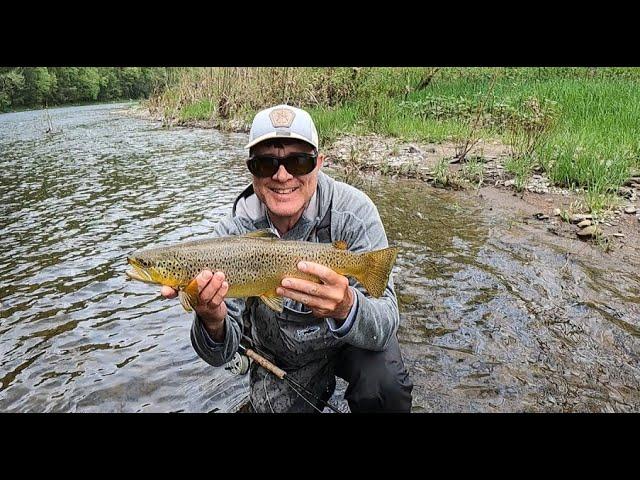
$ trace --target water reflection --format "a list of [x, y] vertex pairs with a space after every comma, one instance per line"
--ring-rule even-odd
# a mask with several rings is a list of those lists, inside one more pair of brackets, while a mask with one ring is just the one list
[[587, 244], [542, 234], [539, 229], [518, 221], [518, 212], [497, 208], [490, 209], [472, 195], [426, 189], [419, 183], [375, 179], [374, 184], [363, 181], [362, 186], [376, 202], [387, 226], [390, 240], [403, 248], [395, 270], [401, 310], [400, 338], [406, 360], [416, 381], [413, 411], [637, 411], [640, 404], [638, 337], [640, 322], [638, 259], [623, 263]]
[[136, 248], [205, 235], [227, 210], [236, 193], [250, 180], [242, 165], [244, 136], [192, 129], [164, 130], [157, 124], [113, 114], [114, 105], [50, 109], [52, 123], [63, 131], [53, 137], [42, 134], [39, 111], [0, 115], [1, 218], [3, 235], [0, 239], [1, 322], [0, 327], [0, 409], [6, 411], [232, 411], [246, 395], [246, 380], [208, 366], [195, 355], [189, 343], [190, 318], [176, 302], [164, 301], [148, 286], [125, 281], [125, 256]]
[[[243, 164], [245, 135], [194, 129], [163, 130], [157, 123], [117, 115], [115, 105], [50, 109], [52, 123], [62, 132], [47, 137], [41, 111], [0, 115], [0, 305], [0, 411], [152, 412], [157, 411], [209, 412], [234, 410], [246, 397], [247, 379], [210, 367], [196, 356], [189, 342], [190, 318], [176, 301], [162, 300], [153, 287], [125, 280], [125, 255], [138, 248], [207, 235], [250, 179]], [[402, 248], [394, 270], [401, 311], [400, 341], [415, 385], [413, 410], [420, 411], [637, 411], [639, 403], [638, 338], [640, 331], [640, 286], [635, 258], [622, 264], [583, 243], [548, 236], [518, 220], [516, 211], [484, 208], [481, 200], [473, 195], [430, 189], [420, 182], [363, 177], [356, 179], [377, 205], [391, 241]]]

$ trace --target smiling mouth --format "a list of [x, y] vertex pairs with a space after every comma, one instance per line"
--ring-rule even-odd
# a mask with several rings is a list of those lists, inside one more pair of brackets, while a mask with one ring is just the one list
[[282, 195], [286, 195], [292, 193], [298, 189], [300, 187], [294, 187], [292, 188], [270, 188], [271, 191], [277, 194]]

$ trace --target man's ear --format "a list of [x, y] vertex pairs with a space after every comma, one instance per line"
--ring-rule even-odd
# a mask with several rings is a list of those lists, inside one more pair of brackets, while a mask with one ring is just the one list
[[325, 158], [325, 154], [319, 153], [317, 159], [317, 161], [318, 171], [321, 167], [322, 168]]

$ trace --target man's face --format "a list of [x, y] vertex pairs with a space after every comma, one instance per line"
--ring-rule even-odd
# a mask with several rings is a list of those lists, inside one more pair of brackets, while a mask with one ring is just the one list
[[[264, 203], [271, 214], [277, 217], [298, 219], [302, 213], [316, 190], [318, 172], [322, 166], [324, 156], [319, 154], [316, 167], [310, 174], [295, 176], [290, 174], [282, 164], [273, 176], [265, 178], [253, 176], [253, 182], [254, 190], [259, 199]], [[251, 155], [271, 155], [279, 157], [284, 157], [293, 153], [314, 153], [313, 146], [305, 142], [291, 139], [277, 139], [262, 141], [251, 149]]]

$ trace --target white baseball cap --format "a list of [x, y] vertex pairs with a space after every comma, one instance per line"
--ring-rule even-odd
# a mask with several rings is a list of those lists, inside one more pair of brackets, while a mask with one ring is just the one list
[[306, 111], [287, 105], [282, 104], [262, 110], [256, 114], [253, 120], [249, 136], [249, 142], [244, 148], [250, 148], [258, 143], [271, 138], [288, 138], [301, 140], [307, 142], [317, 149], [319, 142], [317, 131], [314, 123], [311, 117]]

